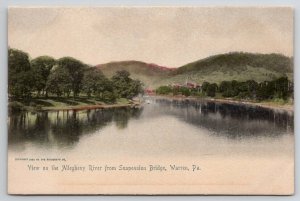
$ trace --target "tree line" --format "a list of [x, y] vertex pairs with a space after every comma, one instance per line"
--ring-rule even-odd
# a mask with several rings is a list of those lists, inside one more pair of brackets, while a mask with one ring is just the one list
[[215, 83], [203, 82], [201, 87], [197, 88], [189, 88], [185, 86], [176, 87], [170, 86], [161, 86], [155, 90], [157, 94], [170, 94], [174, 95], [181, 94], [187, 96], [194, 95], [198, 95], [212, 97], [220, 96], [226, 98], [231, 98], [246, 99], [262, 101], [262, 100], [281, 99], [286, 100], [289, 98], [293, 98], [293, 82], [289, 81], [287, 77], [281, 77], [273, 80], [261, 82], [259, 83], [253, 80], [243, 81], [238, 81], [234, 80], [230, 81], [223, 81], [219, 84]]
[[142, 91], [142, 83], [138, 80], [130, 79], [130, 73], [124, 70], [116, 72], [110, 79], [105, 76], [100, 69], [88, 65], [72, 57], [64, 57], [57, 60], [48, 56], [41, 56], [31, 60], [27, 53], [17, 49], [9, 48], [8, 53], [8, 89], [9, 97], [13, 99], [30, 99], [34, 97], [43, 98], [48, 98], [49, 96], [64, 97], [71, 97], [75, 98], [81, 96], [93, 97], [106, 102], [113, 102], [118, 98], [126, 98], [131, 99]]

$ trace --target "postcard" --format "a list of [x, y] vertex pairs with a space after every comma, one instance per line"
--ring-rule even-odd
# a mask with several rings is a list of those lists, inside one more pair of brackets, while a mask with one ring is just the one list
[[31, 195], [71, 194], [80, 195], [98, 194], [103, 195], [292, 195], [294, 191], [294, 127], [293, 28], [293, 9], [289, 7], [9, 7], [8, 15], [8, 194]]

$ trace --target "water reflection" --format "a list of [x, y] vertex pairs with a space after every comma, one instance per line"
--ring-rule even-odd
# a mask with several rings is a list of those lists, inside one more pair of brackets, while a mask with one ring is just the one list
[[44, 146], [47, 145], [55, 144], [62, 147], [70, 147], [78, 142], [80, 138], [83, 134], [90, 134], [98, 130], [110, 123], [114, 121], [119, 129], [125, 129], [130, 118], [138, 118], [142, 112], [142, 108], [120, 108], [118, 109], [101, 109], [82, 111], [68, 111], [46, 112], [39, 112], [35, 113], [29, 112], [18, 114], [13, 114], [9, 116], [8, 136], [9, 144], [14, 144], [23, 143], [27, 141], [35, 142]]
[[[144, 105], [144, 108], [131, 108], [101, 109], [81, 111], [36, 112], [38, 113], [27, 112], [18, 114], [11, 114], [9, 117], [8, 133], [9, 145], [16, 147], [28, 142], [36, 144], [37, 146], [50, 147], [54, 146], [66, 148], [71, 148], [79, 142], [81, 136], [102, 132], [103, 128], [108, 125], [114, 124], [117, 129], [125, 129], [131, 120], [135, 120], [135, 128], [139, 133], [143, 133], [143, 127], [139, 126], [139, 122], [151, 121], [154, 118], [158, 118], [170, 117], [178, 119], [182, 124], [186, 124], [206, 130], [205, 135], [210, 135], [214, 137], [220, 137], [232, 140], [262, 137], [277, 137], [286, 134], [293, 134], [293, 115], [286, 112], [255, 107], [209, 102], [203, 102], [187, 100], [182, 101], [178, 100], [152, 99], [151, 104]], [[177, 135], [185, 135], [186, 131], [178, 130]], [[152, 132], [159, 132], [154, 127]]]
[[275, 110], [263, 108], [255, 106], [239, 105], [224, 103], [218, 103], [214, 102], [190, 100], [182, 100], [154, 99], [159, 105], [163, 106], [165, 114], [173, 115], [190, 124], [210, 130], [210, 135], [218, 135], [224, 137], [238, 139], [236, 138], [255, 137], [272, 137], [279, 136], [283, 134], [293, 134], [294, 124], [294, 117], [292, 113], [281, 110]]

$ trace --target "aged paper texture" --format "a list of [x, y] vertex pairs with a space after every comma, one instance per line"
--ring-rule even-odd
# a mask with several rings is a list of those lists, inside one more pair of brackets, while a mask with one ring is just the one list
[[8, 14], [8, 162], [8, 194], [15, 194], [180, 194], [284, 195], [294, 194], [294, 150], [293, 35], [293, 9], [288, 7], [34, 7], [30, 8], [10, 7]]

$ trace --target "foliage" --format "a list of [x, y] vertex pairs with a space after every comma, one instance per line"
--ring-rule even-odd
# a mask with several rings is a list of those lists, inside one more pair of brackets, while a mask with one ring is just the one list
[[12, 101], [14, 102], [10, 102], [8, 106], [9, 112], [10, 113], [15, 112], [19, 112], [25, 110], [24, 107], [25, 106], [21, 103], [16, 101]]
[[180, 93], [185, 96], [190, 96], [191, 94], [191, 90], [189, 88], [185, 87], [180, 87], [179, 89], [179, 93]]
[[17, 73], [29, 71], [31, 67], [30, 66], [29, 58], [28, 54], [20, 50], [9, 48], [8, 53], [8, 59], [9, 73], [12, 74], [17, 74]]
[[[110, 103], [115, 102], [117, 97], [130, 99], [143, 92], [143, 84], [138, 80], [131, 79], [129, 71], [118, 71], [111, 80], [104, 76], [100, 69], [95, 67], [90, 67], [78, 60], [71, 57], [64, 57], [56, 60], [48, 56], [40, 56], [30, 61], [28, 54], [22, 51], [14, 49], [8, 49], [9, 61], [9, 95], [11, 98], [23, 100], [26, 98], [28, 103], [33, 98], [32, 95], [37, 98], [41, 96], [48, 97], [48, 93], [51, 95], [55, 95], [58, 97], [69, 97], [72, 93], [74, 101], [77, 96], [81, 93], [85, 93], [89, 98], [92, 96], [98, 100]], [[17, 103], [11, 107], [14, 108], [18, 108]]]
[[202, 90], [207, 96], [211, 97], [215, 97], [216, 93], [218, 89], [218, 85], [215, 83], [204, 82], [202, 85]]
[[230, 52], [232, 53], [221, 54], [209, 57], [189, 64], [183, 66], [177, 69], [177, 73], [181, 73], [190, 71], [194, 71], [196, 70], [205, 73], [217, 71], [221, 71], [225, 73], [231, 70], [242, 72], [246, 69], [247, 66], [251, 66], [255, 68], [265, 68], [270, 70], [279, 72], [284, 73], [289, 72], [293, 72], [293, 67], [292, 69], [293, 64], [292, 59], [283, 55], [279, 54], [259, 54], [239, 52]]
[[68, 73], [70, 83], [72, 92], [74, 97], [78, 96], [82, 86], [82, 82], [84, 74], [84, 69], [88, 67], [80, 61], [71, 57], [63, 57], [57, 61], [57, 67], [58, 69], [62, 69]]
[[83, 80], [83, 88], [82, 86], [83, 92], [84, 92], [90, 97], [91, 95], [98, 96], [99, 96], [99, 94], [105, 91], [105, 82], [108, 82], [108, 80], [99, 69], [93, 67], [85, 70]]
[[209, 82], [203, 82], [202, 85], [202, 91], [205, 92], [207, 91], [210, 84]]
[[272, 81], [267, 81], [260, 83], [258, 88], [257, 95], [257, 99], [262, 100], [268, 99], [277, 98], [285, 100], [292, 96], [293, 92], [293, 84], [289, 81], [287, 77], [282, 77]]
[[67, 69], [65, 68], [56, 68], [52, 70], [50, 75], [49, 76], [46, 86], [46, 90], [57, 95], [59, 97], [63, 95], [67, 95], [69, 97], [70, 94], [72, 89], [72, 81], [69, 75], [69, 73]]
[[31, 71], [31, 67], [28, 54], [22, 51], [14, 49], [9, 49], [8, 52], [8, 90], [9, 96], [16, 97], [28, 98], [31, 96], [33, 81], [33, 75]]
[[106, 103], [111, 103], [115, 102], [116, 98], [116, 97], [114, 93], [110, 91], [104, 91], [102, 95], [101, 101], [102, 100]]
[[95, 96], [96, 98], [105, 102], [110, 103], [114, 102], [116, 99], [116, 97], [114, 93], [114, 89], [110, 80], [104, 76], [102, 72], [97, 68], [92, 67], [94, 68], [89, 68], [85, 70], [83, 80], [83, 92], [84, 92], [89, 96], [87, 97], [91, 97], [91, 95]]
[[129, 77], [130, 75], [130, 73], [129, 72], [125, 70], [120, 70], [122, 71], [117, 71], [115, 75], [112, 77], [112, 81], [114, 88], [115, 94], [117, 94], [119, 98], [127, 98], [131, 99], [132, 98], [138, 94], [142, 92], [142, 83], [138, 80], [134, 80]]
[[201, 88], [201, 92], [194, 88], [189, 88], [185, 86], [176, 86], [172, 87], [168, 86], [162, 86], [157, 88], [156, 91], [157, 94], [168, 94], [177, 95], [179, 94], [187, 96], [193, 95], [202, 97], [206, 96], [211, 97], [225, 98], [229, 98], [248, 99], [261, 101], [264, 100], [268, 100], [281, 99], [286, 102], [289, 98], [293, 98], [293, 82], [289, 81], [287, 77], [281, 77], [271, 81], [266, 81], [259, 83], [253, 80], [242, 81], [231, 80], [233, 81], [222, 81], [219, 85], [215, 83], [203, 82]]
[[253, 80], [249, 80], [245, 82], [239, 82], [234, 80], [230, 82], [231, 81], [224, 81], [220, 83], [219, 91], [222, 95], [224, 97], [235, 97], [244, 99], [265, 100], [276, 98], [286, 100], [293, 95], [293, 83], [289, 81], [287, 77], [280, 77], [280, 78], [270, 81], [266, 81], [259, 83]]
[[160, 86], [160, 87], [156, 89], [156, 93], [158, 94], [165, 95], [170, 94], [172, 92], [172, 88], [169, 86]]
[[207, 96], [214, 97], [215, 97], [217, 89], [218, 89], [218, 87], [216, 83], [211, 83], [213, 84], [209, 84], [206, 92]]
[[[34, 96], [38, 97], [52, 95], [68, 97], [72, 94], [75, 99], [80, 93], [104, 102], [112, 103], [118, 98], [123, 98], [130, 99], [143, 92], [143, 83], [138, 79], [133, 79], [128, 71], [123, 68], [135, 69], [136, 74], [144, 73], [156, 82], [165, 76], [167, 82], [171, 79], [186, 79], [186, 72], [191, 78], [195, 77], [199, 80], [209, 80], [213, 83], [203, 81], [201, 88], [179, 85], [173, 87], [165, 85], [161, 86], [156, 89], [156, 94], [168, 94], [190, 96], [190, 95], [258, 100], [284, 100], [285, 102], [293, 98], [293, 82], [285, 75], [293, 73], [292, 64], [292, 59], [282, 55], [274, 54], [231, 53], [213, 56], [184, 66], [175, 70], [166, 69], [162, 67], [154, 67], [146, 63], [131, 61], [124, 63], [125, 67], [120, 63], [116, 66], [112, 64], [116, 71], [111, 79], [107, 78], [98, 67], [91, 67], [72, 57], [64, 57], [57, 60], [47, 56], [43, 56], [30, 60], [29, 55], [21, 50], [9, 48], [8, 53], [8, 90], [10, 98], [30, 101]], [[248, 73], [249, 69], [261, 76], [259, 79], [253, 78], [246, 80], [243, 76]], [[140, 71], [136, 71], [140, 65], [144, 66]], [[209, 75], [212, 79], [203, 78], [203, 74], [205, 76]], [[219, 82], [216, 82], [214, 77], [218, 77]], [[229, 80], [227, 78], [239, 78]]]
[[45, 91], [45, 95], [47, 96], [46, 86], [48, 78], [52, 69], [56, 63], [55, 59], [51, 57], [47, 56], [41, 56], [36, 58], [31, 61], [32, 72], [34, 75], [34, 88], [38, 93], [39, 96], [41, 92], [41, 91]]

